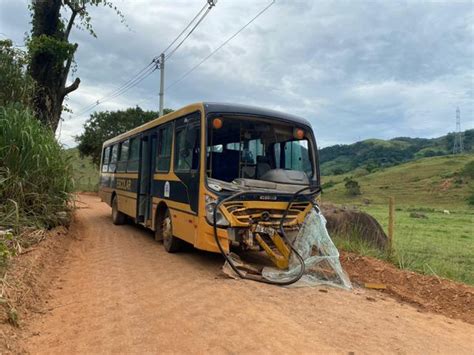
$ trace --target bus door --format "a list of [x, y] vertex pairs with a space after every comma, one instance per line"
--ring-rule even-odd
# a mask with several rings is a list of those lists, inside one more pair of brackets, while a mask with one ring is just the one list
[[200, 128], [201, 115], [197, 112], [177, 120], [175, 126], [175, 154], [174, 171], [176, 175], [185, 186], [186, 191], [182, 201], [189, 204], [191, 210], [197, 215], [198, 213], [199, 189], [199, 177], [200, 143], [201, 139]]
[[151, 184], [153, 177], [153, 168], [155, 164], [155, 154], [152, 153], [156, 150], [156, 132], [149, 132], [151, 133], [146, 133], [140, 137], [140, 158], [138, 182], [137, 215], [137, 222], [146, 224], [151, 217], [152, 200], [151, 191]]

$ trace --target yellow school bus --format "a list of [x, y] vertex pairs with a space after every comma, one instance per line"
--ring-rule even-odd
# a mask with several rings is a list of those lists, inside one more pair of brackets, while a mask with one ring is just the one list
[[162, 242], [168, 252], [177, 252], [184, 241], [201, 250], [228, 253], [231, 248], [266, 251], [275, 265], [281, 268], [287, 267], [290, 250], [288, 239], [281, 238], [281, 232], [294, 236], [318, 196], [320, 177], [316, 141], [310, 124], [307, 120], [285, 113], [249, 106], [215, 103], [195, 103], [158, 118], [109, 140], [103, 144], [99, 192], [101, 199], [111, 206], [113, 223], [122, 224], [128, 219], [145, 226], [155, 232], [155, 239]]

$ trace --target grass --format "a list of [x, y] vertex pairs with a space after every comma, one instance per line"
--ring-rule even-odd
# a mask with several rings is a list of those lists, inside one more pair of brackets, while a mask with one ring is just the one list
[[98, 192], [99, 173], [99, 169], [92, 162], [92, 158], [88, 157], [81, 157], [77, 148], [72, 148], [65, 151], [66, 156], [70, 159], [72, 166], [74, 181], [74, 185], [75, 191]]
[[[412, 208], [400, 210], [400, 207], [395, 214], [396, 227], [393, 242], [394, 253], [392, 261], [400, 268], [413, 270], [428, 274], [432, 274], [474, 285], [474, 235], [473, 231], [474, 211], [469, 209], [457, 211], [448, 215], [444, 214], [442, 210], [435, 210], [431, 212], [421, 212], [428, 218], [410, 218]], [[365, 206], [360, 208], [375, 217], [387, 231], [388, 219], [388, 207], [380, 206]]]
[[4, 265], [7, 259], [21, 248], [24, 238], [20, 238], [25, 228], [50, 228], [67, 222], [70, 208], [69, 204], [73, 187], [72, 172], [71, 166], [62, 148], [57, 142], [52, 131], [41, 125], [37, 119], [26, 109], [15, 106], [0, 107], [0, 232], [0, 266]]
[[[387, 231], [388, 220], [388, 196], [394, 196], [396, 201], [395, 232], [393, 243], [394, 253], [389, 257], [358, 242], [348, 242], [335, 239], [338, 246], [342, 249], [389, 260], [401, 268], [439, 276], [474, 285], [474, 208], [468, 205], [467, 198], [473, 191], [473, 180], [461, 174], [467, 163], [474, 161], [474, 155], [460, 155], [458, 156], [425, 158], [414, 161], [356, 178], [361, 185], [362, 195], [354, 197], [346, 195], [343, 179], [354, 174], [324, 177], [322, 182], [333, 181], [335, 186], [327, 188], [323, 195], [323, 200], [334, 203], [355, 206], [375, 217]], [[410, 218], [411, 211], [423, 213], [427, 218]], [[449, 210], [450, 214], [445, 214], [443, 210]]]

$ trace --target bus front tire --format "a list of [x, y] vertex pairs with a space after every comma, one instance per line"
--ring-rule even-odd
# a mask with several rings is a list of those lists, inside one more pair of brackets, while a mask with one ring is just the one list
[[112, 205], [112, 218], [113, 224], [117, 225], [121, 225], [125, 223], [126, 217], [126, 215], [118, 210], [118, 199], [115, 195], [113, 198]]
[[179, 251], [182, 246], [182, 241], [178, 238], [173, 235], [173, 231], [171, 215], [169, 209], [167, 209], [159, 216], [158, 225], [156, 231], [155, 240], [162, 240], [165, 250], [170, 253], [174, 253]]

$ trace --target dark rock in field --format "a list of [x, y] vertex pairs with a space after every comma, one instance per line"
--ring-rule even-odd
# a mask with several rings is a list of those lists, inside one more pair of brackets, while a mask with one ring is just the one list
[[389, 249], [389, 240], [383, 229], [374, 217], [364, 212], [363, 212], [345, 207], [340, 208], [331, 204], [322, 204], [321, 207], [322, 212], [327, 221], [327, 228], [331, 236], [336, 236], [347, 240], [358, 239], [362, 240], [375, 247], [384, 251]]
[[417, 218], [426, 219], [428, 218], [426, 214], [419, 212], [411, 212], [409, 216], [409, 217], [413, 218]]

